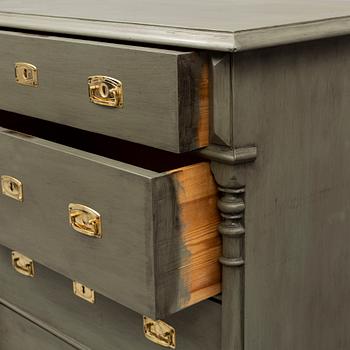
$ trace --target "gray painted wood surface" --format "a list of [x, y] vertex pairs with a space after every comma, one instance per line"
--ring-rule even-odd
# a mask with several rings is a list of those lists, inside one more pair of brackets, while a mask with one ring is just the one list
[[114, 39], [210, 49], [230, 51], [243, 50], [253, 47], [268, 46], [350, 33], [350, 6], [348, 1], [336, 0], [332, 1], [304, 0], [293, 1], [285, 0], [272, 1], [250, 0], [234, 0], [206, 1], [196, 0], [164, 1], [156, 0], [148, 1], [146, 7], [142, 0], [121, 1], [107, 0], [101, 6], [92, 0], [62, 0], [58, 1], [34, 0], [29, 3], [18, 0], [0, 0], [0, 26], [80, 35], [93, 36]]
[[[208, 144], [207, 136], [204, 141], [199, 135], [201, 111], [199, 98], [202, 69], [202, 59], [196, 53], [128, 46], [54, 37], [29, 35], [7, 32], [0, 32], [0, 77], [4, 88], [0, 97], [0, 108], [6, 110], [55, 122], [175, 152], [188, 151]], [[90, 75], [107, 75], [123, 82], [124, 104], [123, 108], [114, 108], [97, 105], [89, 101], [87, 80]], [[37, 88], [22, 86], [16, 83], [14, 71], [15, 62], [25, 62], [33, 64], [38, 70], [39, 84]]]
[[[182, 244], [180, 232], [182, 223], [179, 219], [175, 187], [180, 185], [172, 182], [171, 175], [154, 172], [29, 136], [0, 129], [0, 174], [13, 176], [23, 182], [24, 199], [22, 203], [3, 195], [0, 198], [2, 228], [0, 232], [0, 242], [5, 245], [24, 254], [58, 272], [72, 279], [81, 282], [120, 303], [140, 313], [156, 318], [178, 311], [189, 297], [178, 265], [189, 253], [186, 247]], [[85, 205], [100, 213], [102, 221], [102, 239], [87, 237], [75, 231], [70, 227], [68, 219], [68, 203], [77, 203]], [[170, 249], [170, 254], [163, 254]]]
[[350, 41], [348, 37], [237, 54], [234, 61], [234, 81], [235, 93], [234, 116], [234, 142], [238, 145], [256, 143], [260, 152], [255, 163], [236, 169], [234, 176], [246, 184], [245, 240], [245, 350], [268, 350], [272, 349], [295, 350], [346, 350], [350, 348], [349, 318], [350, 272], [349, 233], [350, 217], [349, 156], [350, 134], [350, 81], [347, 76], [350, 69]]
[[24, 349], [29, 350], [36, 350], [40, 349], [53, 350], [73, 350], [73, 348], [61, 340], [49, 333], [45, 331], [36, 325], [21, 317], [4, 306], [0, 305], [0, 346], [1, 350], [20, 350]]
[[221, 144], [231, 146], [232, 144], [232, 98], [232, 92], [231, 85], [232, 87], [231, 70], [231, 54], [226, 54], [219, 53], [211, 55], [211, 72], [212, 76], [211, 81], [212, 117], [210, 135], [211, 144]]
[[[89, 349], [118, 350], [155, 350], [160, 348], [144, 338], [142, 326], [142, 316], [102, 296], [97, 293], [95, 304], [90, 304], [74, 295], [72, 289], [72, 281], [38, 264], [35, 265], [37, 275], [33, 278], [27, 278], [18, 274], [12, 267], [10, 261], [10, 250], [0, 246], [0, 298], [4, 299], [17, 307], [25, 313], [41, 321], [45, 327], [54, 328], [57, 332], [75, 339]], [[165, 321], [175, 328], [177, 336], [177, 350], [220, 350], [220, 324], [221, 306], [215, 302], [206, 301], [165, 319]], [[11, 350], [18, 350], [15, 348], [5, 348]]]

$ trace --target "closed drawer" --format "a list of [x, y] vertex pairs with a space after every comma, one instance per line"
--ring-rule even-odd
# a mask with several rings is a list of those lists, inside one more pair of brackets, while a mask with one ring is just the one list
[[[2, 227], [0, 234], [0, 243], [24, 254], [73, 280], [78, 281], [104, 295], [140, 313], [156, 318], [161, 318], [216, 294], [221, 291], [219, 259], [221, 244], [217, 231], [219, 218], [216, 206], [216, 187], [207, 162], [159, 173], [141, 168], [37, 138], [6, 130], [0, 128], [0, 170], [6, 195], [0, 196], [0, 208]], [[23, 185], [21, 201], [11, 197], [11, 185], [17, 187], [16, 179]], [[9, 184], [7, 176], [13, 177]], [[88, 235], [97, 233], [97, 237]]]
[[0, 304], [0, 346], [1, 350], [20, 350], [24, 349], [29, 350], [36, 350], [40, 349], [53, 350], [73, 350], [74, 348], [43, 329]]
[[[0, 80], [3, 88], [0, 97], [0, 109], [11, 111], [131, 141], [174, 152], [184, 152], [208, 145], [208, 66], [206, 61], [199, 53], [150, 48], [136, 47], [107, 43], [6, 32], [0, 32]], [[105, 76], [113, 78], [122, 83], [123, 106], [119, 108], [98, 105], [89, 101], [88, 80], [89, 76]], [[15, 70], [15, 63], [29, 63], [37, 68], [37, 88], [16, 83]], [[106, 89], [91, 89], [93, 97], [100, 94], [110, 96]], [[22, 77], [24, 71], [19, 67], [19, 76]], [[101, 85], [91, 84], [96, 87]]]
[[[11, 265], [11, 250], [0, 245], [0, 302], [25, 314], [35, 322], [40, 321], [41, 326], [48, 329], [59, 337], [66, 339], [71, 344], [81, 344], [76, 346], [77, 349], [108, 350], [157, 350], [165, 349], [145, 338], [143, 331], [142, 316], [96, 293], [96, 304], [91, 304], [75, 296], [72, 290], [72, 281], [61, 275], [35, 262], [35, 278], [27, 278], [17, 273]], [[220, 346], [221, 322], [221, 305], [210, 301], [205, 301], [164, 319], [165, 322], [175, 330], [175, 341], [177, 350], [219, 350]], [[33, 349], [52, 349], [39, 346]], [[3, 326], [0, 321], [0, 333]]]

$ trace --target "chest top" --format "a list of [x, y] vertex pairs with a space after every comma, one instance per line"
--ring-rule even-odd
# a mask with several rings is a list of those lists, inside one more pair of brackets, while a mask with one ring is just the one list
[[146, 5], [142, 0], [123, 1], [119, 0], [105, 0], [102, 5], [90, 0], [62, 0], [58, 1], [34, 0], [28, 3], [20, 0], [0, 0], [0, 26], [13, 28], [38, 30], [57, 33], [152, 43], [227, 51], [235, 51], [322, 38], [337, 35], [344, 35], [350, 33], [350, 3], [341, 0], [327, 1], [306, 0], [290, 1], [285, 0], [271, 1], [251, 0], [247, 1], [237, 0], [204, 1], [198, 0], [179, 0], [175, 2], [168, 0], [149, 0]]

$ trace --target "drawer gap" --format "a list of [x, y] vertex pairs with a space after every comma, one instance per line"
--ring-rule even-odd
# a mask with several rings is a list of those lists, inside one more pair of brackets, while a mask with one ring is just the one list
[[0, 112], [0, 126], [11, 130], [47, 140], [95, 154], [157, 172], [163, 172], [204, 161], [193, 152], [178, 154], [111, 137], [47, 121], [2, 110]]

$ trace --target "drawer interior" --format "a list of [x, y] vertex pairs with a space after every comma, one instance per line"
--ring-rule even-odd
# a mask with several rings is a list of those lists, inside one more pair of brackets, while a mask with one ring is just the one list
[[[20, 203], [6, 196], [0, 196], [0, 209], [3, 228], [0, 232], [0, 243], [24, 254], [73, 280], [78, 281], [104, 295], [140, 313], [155, 318], [162, 318], [221, 292], [221, 277], [218, 259], [221, 249], [221, 243], [217, 230], [220, 219], [216, 206], [217, 190], [208, 162], [201, 162], [191, 154], [179, 156], [171, 153], [137, 146], [71, 129], [25, 120], [22, 116], [1, 112], [1, 125], [32, 134], [27, 135], [5, 129], [0, 130], [0, 175], [12, 176], [23, 183], [24, 200]], [[80, 203], [96, 210], [102, 217], [103, 238], [99, 239], [84, 236], [73, 230], [68, 221], [68, 207], [69, 203]], [[36, 136], [42, 133], [57, 142], [48, 141]], [[71, 146], [77, 144], [91, 152], [83, 151]], [[119, 157], [129, 162], [120, 162]], [[70, 146], [62, 145], [61, 141]]]
[[5, 128], [26, 134], [91, 153], [153, 171], [158, 172], [163, 172], [204, 161], [194, 152], [188, 152], [180, 154], [166, 151], [100, 134], [71, 127], [44, 120], [2, 110], [0, 110], [0, 127]]

